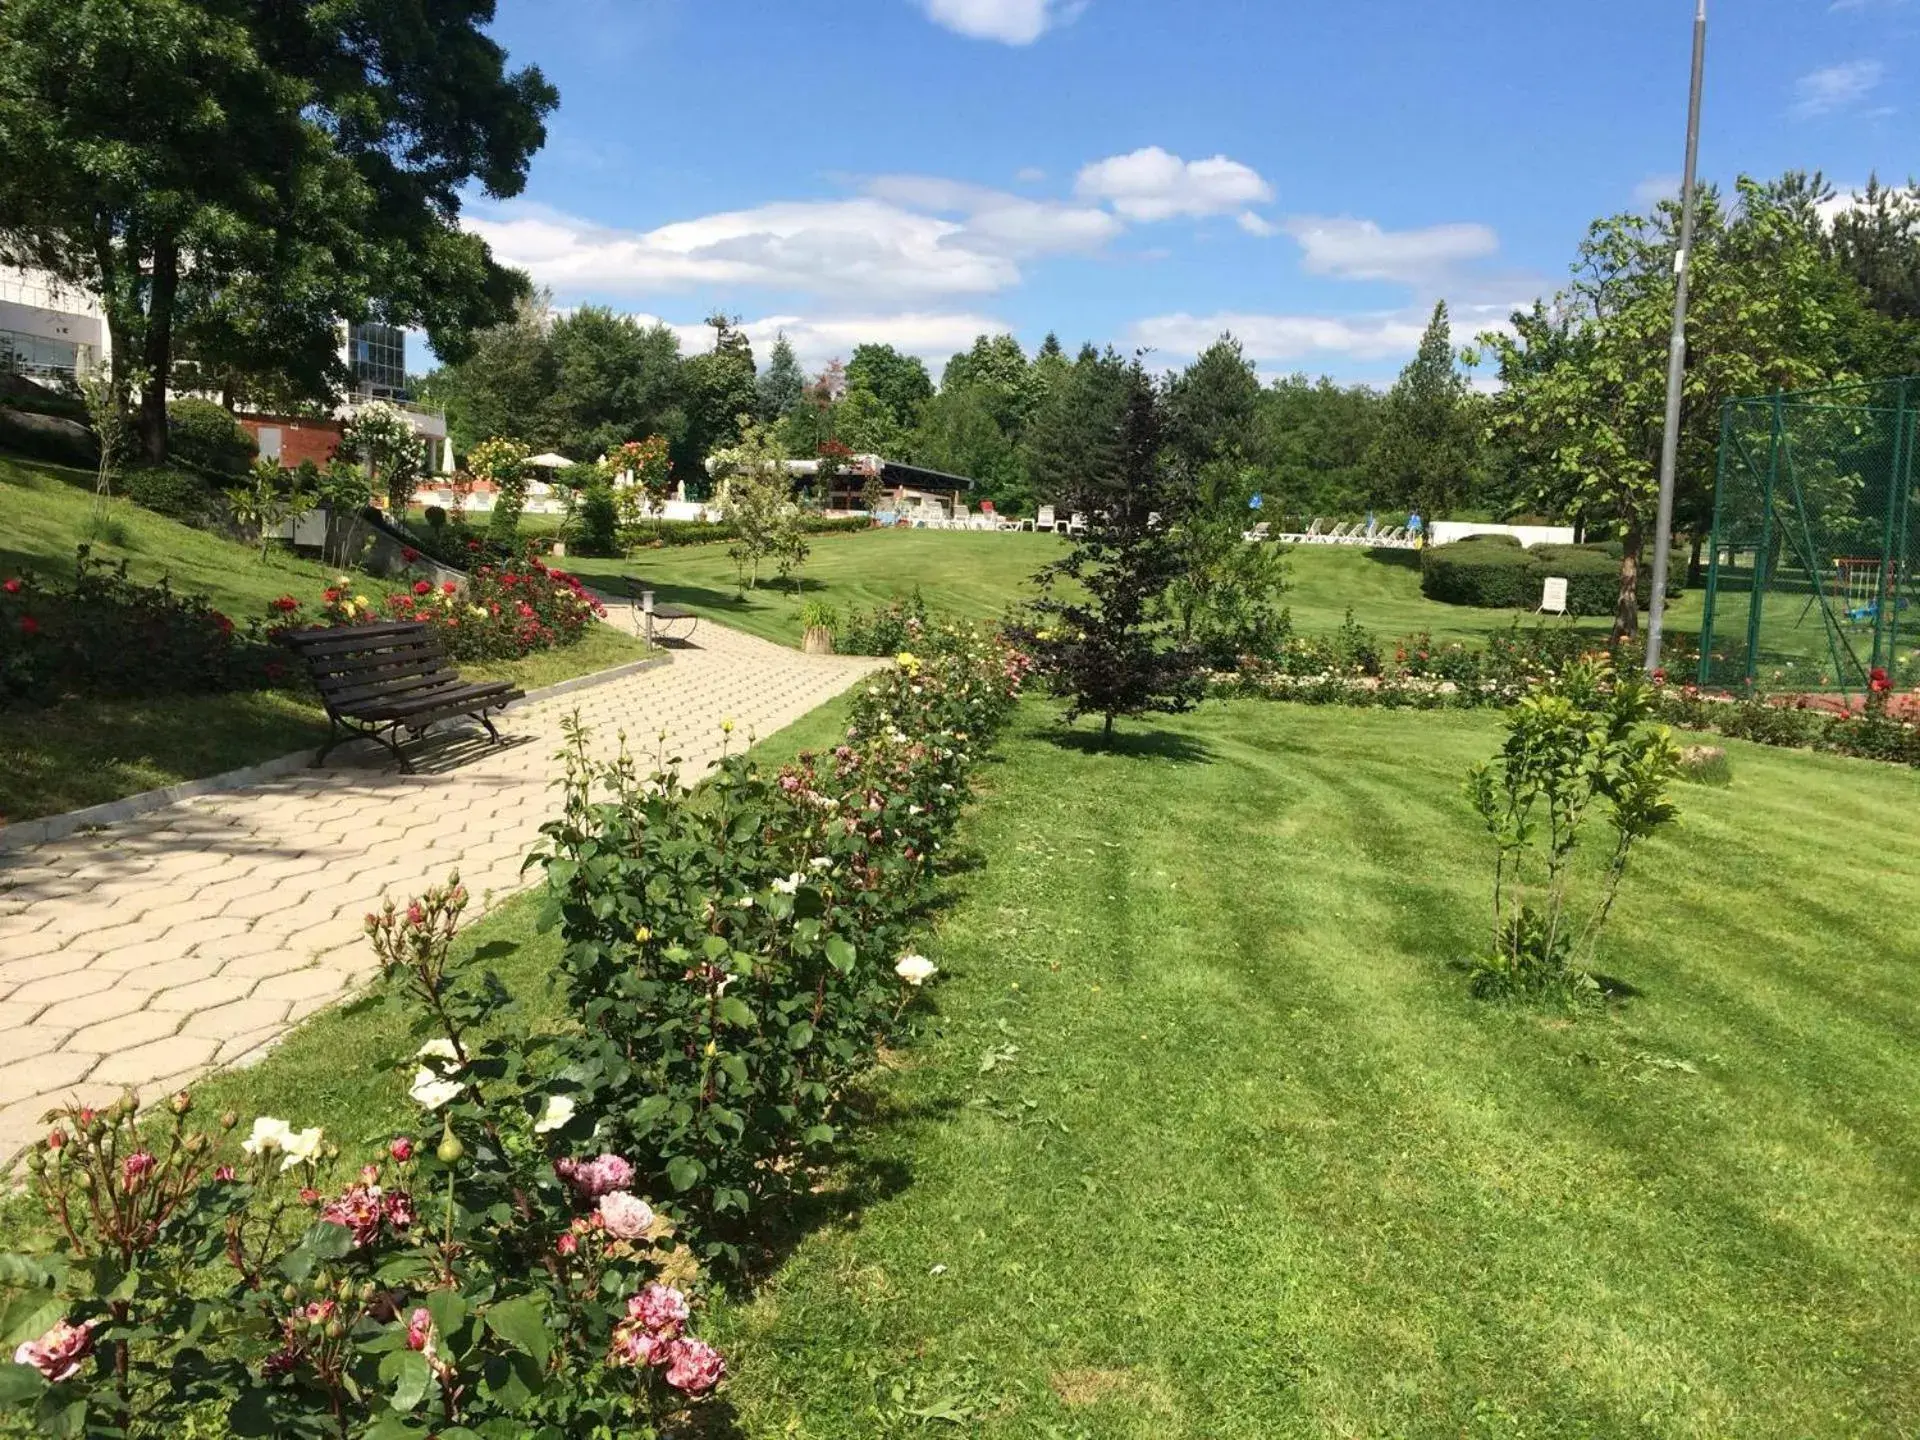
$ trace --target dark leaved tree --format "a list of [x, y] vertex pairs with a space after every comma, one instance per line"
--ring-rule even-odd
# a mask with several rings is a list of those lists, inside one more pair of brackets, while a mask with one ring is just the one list
[[1039, 573], [1043, 596], [1034, 606], [1038, 619], [1027, 637], [1056, 695], [1067, 698], [1069, 724], [1088, 713], [1103, 717], [1103, 740], [1110, 740], [1116, 718], [1147, 713], [1176, 713], [1191, 708], [1201, 695], [1197, 655], [1177, 641], [1161, 598], [1181, 570], [1181, 553], [1175, 542], [1176, 528], [1190, 506], [1191, 488], [1165, 455], [1162, 399], [1138, 359], [1125, 373], [1126, 394], [1110, 445], [1118, 464], [1085, 468], [1068, 483], [1064, 499], [1088, 523], [1068, 554]]

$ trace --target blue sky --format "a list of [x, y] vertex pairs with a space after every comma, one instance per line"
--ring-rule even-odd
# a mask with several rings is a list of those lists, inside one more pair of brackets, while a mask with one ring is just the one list
[[[593, 301], [681, 326], [696, 345], [701, 317], [717, 307], [744, 318], [762, 356], [774, 328], [786, 328], [810, 366], [875, 338], [940, 362], [982, 329], [1152, 348], [1162, 363], [1178, 363], [1229, 325], [1268, 374], [1301, 369], [1354, 381], [1388, 379], [1410, 354], [1431, 301], [1447, 297], [1465, 329], [1556, 287], [1587, 221], [1678, 186], [1692, 0], [964, 0], [502, 0], [494, 32], [517, 61], [539, 63], [563, 98], [522, 198], [471, 207], [467, 222], [569, 305]], [[1817, 167], [1840, 185], [1906, 177], [1915, 166], [1920, 0], [1712, 0], [1701, 171], [1710, 180]]]

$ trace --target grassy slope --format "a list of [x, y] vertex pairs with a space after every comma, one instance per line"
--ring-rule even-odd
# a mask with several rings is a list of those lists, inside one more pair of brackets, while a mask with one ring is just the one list
[[[1479, 940], [1486, 862], [1458, 789], [1461, 769], [1493, 748], [1493, 719], [1239, 704], [1165, 723], [1159, 739], [1113, 756], [1055, 743], [1046, 710], [1029, 705], [962, 839], [986, 864], [964, 870], [925, 947], [948, 971], [930, 1032], [879, 1090], [876, 1123], [844, 1177], [853, 1214], [812, 1234], [756, 1297], [721, 1308], [703, 1327], [730, 1348], [743, 1435], [839, 1437], [918, 1433], [901, 1409], [958, 1406], [966, 1435], [1130, 1437], [1892, 1435], [1915, 1429], [1920, 1263], [1910, 1221], [1920, 1151], [1911, 1082], [1920, 1049], [1909, 1023], [1920, 980], [1904, 961], [1911, 874], [1920, 868], [1920, 776], [1872, 764], [1733, 745], [1734, 787], [1683, 790], [1684, 831], [1656, 845], [1629, 886], [1605, 963], [1646, 993], [1615, 1016], [1565, 1019], [1471, 1003], [1447, 963]], [[201, 1102], [374, 1137], [412, 1118], [400, 1088], [413, 1043], [394, 1014], [366, 1007], [321, 1015], [256, 1068], [206, 1085]], [[519, 901], [466, 935], [541, 1014], [552, 946]], [[845, 721], [836, 705], [763, 742], [770, 756], [828, 742]]]
[[[0, 710], [0, 820], [19, 820], [76, 808], [257, 762], [318, 742], [326, 727], [316, 701], [292, 695], [166, 696], [140, 701], [75, 701], [43, 710]], [[313, 562], [276, 552], [263, 561], [257, 551], [122, 502], [109, 507], [115, 539], [93, 540], [95, 553], [105, 560], [128, 559], [132, 576], [146, 582], [169, 576], [177, 589], [207, 594], [216, 606], [240, 622], [264, 614], [267, 602], [286, 592], [313, 600], [335, 573]], [[75, 546], [92, 536], [93, 476], [87, 472], [0, 457], [0, 576], [30, 571], [58, 580], [70, 575]], [[572, 648], [504, 663], [462, 667], [474, 674], [508, 678], [529, 689], [644, 656], [641, 642], [614, 627], [602, 627]]]
[[1651, 848], [1625, 896], [1603, 962], [1646, 993], [1616, 1014], [1569, 1020], [1472, 1003], [1448, 962], [1480, 941], [1488, 859], [1459, 793], [1462, 768], [1493, 748], [1494, 720], [1240, 704], [1166, 723], [1161, 742], [1112, 757], [1056, 744], [1031, 707], [968, 837], [986, 862], [924, 948], [949, 971], [937, 1029], [882, 1095], [883, 1125], [854, 1172], [858, 1217], [812, 1235], [760, 1296], [716, 1325], [740, 1362], [735, 1396], [748, 1435], [869, 1436], [910, 1432], [900, 1408], [958, 1407], [966, 1435], [1095, 1437], [1896, 1435], [1920, 1428], [1920, 1253], [1910, 1221], [1920, 1160], [1909, 877], [1920, 870], [1920, 776], [1867, 763], [1733, 746], [1734, 787], [1684, 790], [1685, 829]]
[[[685, 605], [702, 615], [782, 643], [799, 644], [799, 608], [806, 599], [821, 599], [844, 614], [920, 588], [929, 605], [958, 614], [993, 617], [1034, 594], [1031, 574], [1064, 551], [1064, 542], [1045, 535], [898, 531], [810, 537], [812, 551], [799, 598], [769, 583], [741, 597], [725, 544], [643, 550], [622, 560], [579, 559], [570, 563], [591, 580], [637, 575], [652, 583], [661, 602]], [[1429, 601], [1420, 592], [1417, 553], [1312, 545], [1290, 551], [1291, 587], [1286, 599], [1300, 633], [1325, 634], [1337, 629], [1350, 607], [1359, 623], [1389, 639], [1427, 628], [1437, 640], [1478, 640], [1526, 616], [1516, 612], [1472, 609]], [[1670, 623], [1678, 630], [1698, 630], [1699, 596], [1692, 592], [1669, 608]], [[1595, 617], [1577, 623], [1600, 633], [1609, 622]]]

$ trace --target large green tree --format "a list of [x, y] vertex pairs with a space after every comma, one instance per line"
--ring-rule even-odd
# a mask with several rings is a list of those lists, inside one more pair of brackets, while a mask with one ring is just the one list
[[924, 362], [916, 356], [905, 355], [889, 344], [863, 344], [855, 347], [846, 369], [848, 391], [866, 390], [884, 404], [895, 428], [909, 431], [919, 420], [921, 409], [934, 393], [932, 382]]
[[686, 432], [687, 421], [680, 402], [679, 345], [675, 333], [662, 324], [642, 325], [631, 317], [597, 306], [584, 306], [553, 322], [548, 336], [554, 387], [546, 406], [546, 429], [555, 448], [578, 460], [593, 460], [625, 441], [662, 434], [671, 444]]
[[757, 376], [756, 383], [760, 404], [760, 418], [769, 423], [780, 421], [802, 403], [806, 382], [792, 345], [784, 331], [776, 334], [766, 368]]
[[7, 0], [0, 8], [0, 258], [41, 267], [100, 296], [120, 364], [146, 371], [138, 424], [145, 453], [161, 459], [167, 444], [165, 401], [179, 336], [202, 328], [209, 353], [220, 353], [219, 302], [237, 285], [265, 287], [233, 314], [272, 314], [277, 325], [364, 318], [425, 327], [441, 355], [458, 356], [474, 330], [501, 317], [514, 299], [515, 281], [458, 222], [463, 198], [474, 190], [499, 198], [518, 193], [558, 95], [536, 69], [509, 70], [503, 50], [487, 35], [493, 0], [398, 4], [383, 0]]
[[1368, 462], [1385, 497], [1392, 503], [1434, 518], [1443, 515], [1463, 500], [1473, 479], [1478, 458], [1477, 422], [1466, 378], [1456, 365], [1447, 308], [1444, 301], [1437, 302], [1415, 357], [1403, 370], [1385, 399]]
[[1294, 511], [1306, 516], [1352, 514], [1384, 504], [1368, 461], [1384, 400], [1379, 391], [1363, 385], [1341, 386], [1326, 376], [1312, 382], [1304, 373], [1278, 379], [1263, 392], [1254, 427], [1252, 452], [1262, 469], [1268, 513]]
[[432, 372], [421, 391], [421, 397], [445, 408], [451, 440], [461, 455], [492, 436], [510, 436], [525, 440], [537, 450], [553, 449], [560, 443], [550, 424], [549, 404], [558, 384], [550, 335], [554, 320], [548, 291], [527, 294], [505, 321], [478, 334], [464, 359]]
[[[1618, 215], [1595, 222], [1580, 248], [1571, 284], [1549, 308], [1514, 315], [1514, 334], [1482, 337], [1498, 359], [1503, 388], [1494, 412], [1494, 428], [1538, 462], [1534, 491], [1543, 506], [1620, 537], [1624, 546], [1614, 630], [1617, 639], [1636, 634], [1641, 555], [1653, 523], [1663, 422], [1679, 216], [1677, 203], [1665, 202], [1651, 215]], [[1690, 270], [1690, 302], [1676, 514], [1699, 517], [1709, 512], [1721, 403], [1729, 397], [1808, 387], [1841, 374], [1830, 269], [1818, 243], [1777, 189], [1742, 178], [1731, 214], [1712, 189], [1703, 189]]]
[[1026, 426], [1021, 442], [1029, 482], [1036, 501], [1071, 506], [1075, 497], [1120, 484], [1123, 458], [1118, 445], [1128, 404], [1133, 397], [1132, 367], [1111, 348], [1102, 354], [1087, 344], [1045, 396]]
[[704, 488], [705, 460], [715, 452], [741, 443], [743, 424], [753, 418], [759, 404], [755, 365], [749, 340], [735, 319], [717, 312], [705, 322], [716, 332], [713, 350], [686, 358], [680, 366], [681, 404], [686, 416], [686, 428], [672, 450], [676, 472], [695, 478], [695, 485]]

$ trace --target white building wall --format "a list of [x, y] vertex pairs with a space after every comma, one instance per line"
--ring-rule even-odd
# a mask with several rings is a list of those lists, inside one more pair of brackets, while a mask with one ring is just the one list
[[1525, 548], [1540, 544], [1574, 544], [1575, 532], [1572, 526], [1518, 526], [1469, 522], [1435, 521], [1428, 525], [1428, 542], [1437, 545], [1460, 540], [1472, 535], [1500, 534], [1515, 537]]
[[65, 286], [43, 272], [0, 266], [0, 330], [40, 339], [66, 342], [81, 348], [76, 360], [81, 369], [111, 359], [111, 337], [101, 309], [93, 296], [80, 287]]

